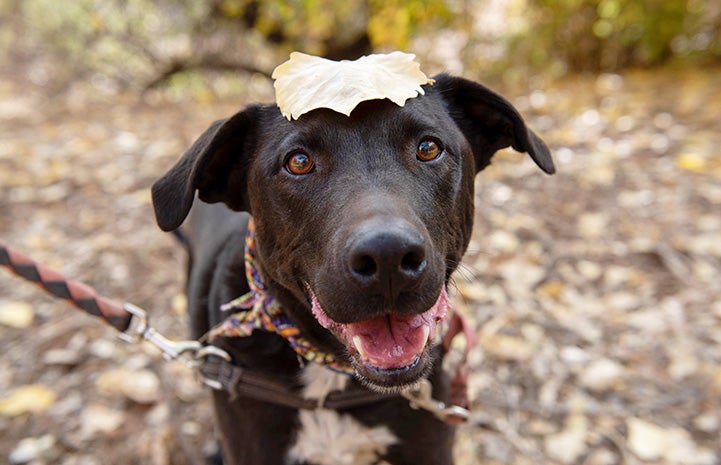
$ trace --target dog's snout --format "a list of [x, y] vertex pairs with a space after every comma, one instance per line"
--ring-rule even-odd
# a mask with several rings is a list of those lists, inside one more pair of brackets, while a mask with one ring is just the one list
[[369, 228], [358, 234], [351, 242], [348, 254], [348, 262], [351, 275], [360, 285], [368, 289], [371, 293], [382, 295], [391, 302], [402, 292], [410, 290], [415, 286], [420, 279], [427, 265], [427, 257], [425, 241], [422, 235], [412, 227], [403, 225], [395, 225], [391, 227], [379, 227]]
[[412, 278], [416, 274], [422, 272], [425, 265], [425, 250], [421, 244], [406, 244], [394, 237], [384, 236], [377, 236], [365, 241], [353, 250], [350, 259], [351, 270], [363, 279], [370, 278], [386, 273], [397, 271], [402, 274]]

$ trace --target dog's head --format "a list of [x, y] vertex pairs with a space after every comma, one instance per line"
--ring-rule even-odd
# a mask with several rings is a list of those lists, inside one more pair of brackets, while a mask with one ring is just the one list
[[152, 189], [157, 221], [163, 230], [177, 229], [188, 213], [196, 193], [205, 202], [224, 202], [230, 209], [251, 212], [255, 221], [258, 262], [267, 284], [303, 328], [333, 347], [343, 347], [360, 378], [373, 386], [388, 388], [407, 386], [426, 374], [431, 364], [429, 350], [438, 322], [445, 318], [447, 308], [446, 283], [463, 256], [470, 237], [473, 220], [474, 175], [488, 165], [495, 151], [507, 147], [527, 153], [545, 173], [553, 173], [554, 166], [547, 146], [525, 124], [521, 116], [507, 100], [479, 84], [460, 78], [442, 75], [425, 88], [426, 95], [411, 99], [402, 108], [384, 99], [360, 103], [349, 117], [326, 109], [316, 109], [291, 122], [286, 120], [275, 105], [253, 105], [225, 120], [215, 122]]

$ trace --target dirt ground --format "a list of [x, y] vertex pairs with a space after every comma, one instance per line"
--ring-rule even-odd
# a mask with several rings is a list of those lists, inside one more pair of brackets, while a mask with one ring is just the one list
[[[711, 465], [721, 463], [721, 155], [721, 69], [576, 77], [553, 83], [540, 81], [506, 93], [554, 152], [559, 174], [544, 176], [526, 156], [504, 151], [477, 179], [477, 215], [474, 239], [453, 287], [455, 307], [470, 316], [477, 326], [478, 344], [473, 350], [470, 395], [474, 402], [473, 422], [461, 428], [456, 451], [458, 464], [664, 464]], [[47, 96], [11, 80], [0, 82], [0, 237], [20, 250], [119, 301], [129, 301], [149, 310], [154, 325], [169, 337], [184, 338], [183, 250], [155, 226], [148, 187], [211, 122], [234, 111], [242, 102], [148, 100], [89, 92]], [[150, 464], [158, 465], [198, 463], [211, 446], [212, 422], [207, 393], [184, 365], [164, 362], [152, 348], [121, 343], [109, 328], [3, 271], [0, 275], [0, 462], [72, 465]]]

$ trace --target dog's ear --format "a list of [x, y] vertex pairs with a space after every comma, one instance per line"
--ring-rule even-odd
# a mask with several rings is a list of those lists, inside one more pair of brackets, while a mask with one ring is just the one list
[[431, 89], [437, 90], [448, 106], [450, 114], [471, 144], [475, 159], [477, 172], [486, 167], [496, 151], [509, 146], [519, 152], [527, 152], [538, 166], [546, 173], [553, 174], [556, 170], [548, 147], [533, 131], [528, 128], [518, 111], [504, 98], [482, 85], [466, 79], [443, 74], [434, 78], [436, 82]]
[[155, 182], [152, 187], [152, 197], [157, 223], [163, 231], [171, 231], [180, 226], [188, 214], [192, 205], [196, 189], [199, 199], [209, 203], [224, 202], [233, 210], [247, 210], [247, 178], [246, 167], [249, 155], [254, 149], [255, 134], [260, 108], [250, 107], [230, 118], [214, 122], [192, 145], [166, 174]]

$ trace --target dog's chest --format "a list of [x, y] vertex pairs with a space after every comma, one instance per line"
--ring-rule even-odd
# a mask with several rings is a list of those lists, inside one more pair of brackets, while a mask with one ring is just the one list
[[[288, 451], [289, 463], [308, 463], [316, 465], [371, 465], [379, 463], [378, 458], [387, 451], [388, 447], [398, 442], [395, 436], [386, 426], [367, 427], [349, 415], [326, 409], [299, 411], [299, 425], [295, 442]], [[305, 386], [304, 397], [321, 399], [332, 391], [345, 388], [349, 377], [334, 372], [315, 364], [310, 364], [304, 369], [303, 378]]]

